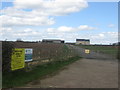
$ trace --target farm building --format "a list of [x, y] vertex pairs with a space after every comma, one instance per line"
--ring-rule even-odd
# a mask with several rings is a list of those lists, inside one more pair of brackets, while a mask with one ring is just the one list
[[111, 45], [120, 45], [120, 42], [116, 42], [118, 43], [114, 43]]
[[76, 39], [76, 45], [80, 45], [78, 44], [85, 45], [90, 45], [90, 40], [88, 39]]
[[42, 42], [45, 43], [64, 43], [64, 40], [61, 40], [57, 39], [59, 40], [55, 39], [43, 39]]

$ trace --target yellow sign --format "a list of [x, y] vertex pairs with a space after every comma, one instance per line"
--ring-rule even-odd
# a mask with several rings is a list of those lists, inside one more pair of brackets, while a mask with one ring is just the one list
[[90, 52], [90, 50], [89, 49], [85, 49], [85, 53], [89, 54]]
[[14, 49], [13, 49], [11, 63], [11, 69], [14, 70], [24, 68], [25, 64], [25, 49], [21, 48], [16, 48]]

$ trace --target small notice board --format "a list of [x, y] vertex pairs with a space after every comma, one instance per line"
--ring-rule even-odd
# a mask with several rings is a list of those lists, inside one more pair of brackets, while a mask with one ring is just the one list
[[85, 49], [85, 53], [88, 54], [90, 53], [90, 50], [89, 49]]
[[32, 61], [32, 58], [33, 50], [28, 48], [29, 49], [25, 49], [25, 62]]
[[17, 48], [13, 49], [11, 63], [11, 70], [14, 70], [24, 68], [25, 64], [25, 60], [24, 62], [25, 58], [25, 53], [23, 48]]

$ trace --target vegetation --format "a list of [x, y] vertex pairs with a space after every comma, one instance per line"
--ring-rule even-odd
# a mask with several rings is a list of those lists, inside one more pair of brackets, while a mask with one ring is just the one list
[[57, 59], [58, 61], [61, 60], [59, 61], [63, 60], [67, 59], [67, 58], [76, 56], [75, 52], [67, 46], [65, 45], [64, 44], [61, 50], [61, 51], [58, 56], [55, 57], [54, 55], [56, 61]]
[[23, 71], [25, 70], [19, 70], [12, 72], [7, 72], [3, 73], [3, 88], [10, 88], [15, 87], [22, 86], [31, 81], [35, 80], [39, 78], [41, 78], [46, 75], [50, 74], [61, 69], [63, 67], [80, 59], [80, 57], [76, 56], [77, 57], [73, 57], [63, 61], [54, 61], [54, 63], [49, 62], [49, 63], [37, 66], [32, 69], [32, 71], [28, 72]]
[[[20, 42], [7, 42], [7, 41], [3, 43], [3, 50], [2, 54], [3, 60], [2, 67], [3, 71], [2, 76], [2, 82], [3, 88], [8, 88], [13, 87], [22, 86], [31, 81], [39, 78], [49, 74], [55, 71], [60, 69], [62, 67], [79, 59], [74, 52], [74, 51], [64, 44], [45, 43], [38, 43]], [[11, 61], [12, 49], [15, 48], [32, 48], [33, 50], [33, 62], [29, 62], [29, 65], [26, 64], [24, 69], [17, 70], [15, 71], [11, 71], [10, 67], [11, 65]], [[41, 62], [45, 60], [49, 60], [49, 62], [41, 63]], [[34, 61], [38, 61], [37, 62], [34, 68]], [[29, 70], [26, 72], [27, 67], [29, 69], [30, 66], [30, 70]]]
[[6, 72], [10, 71], [10, 65], [11, 59], [12, 49], [15, 48], [32, 48], [33, 50], [33, 62], [30, 62], [30, 67], [36, 66], [37, 65], [42, 63], [40, 62], [44, 62], [44, 60], [54, 61], [59, 60], [57, 61], [62, 60], [67, 59], [67, 58], [75, 56], [74, 52], [68, 48], [65, 44], [61, 44], [49, 43], [37, 43], [31, 42], [33, 43], [29, 42], [11, 42], [5, 41], [7, 42], [3, 42], [3, 50], [2, 48], [3, 52], [2, 50], [3, 60], [3, 71], [8, 71]]
[[8, 73], [10, 70], [10, 64], [12, 52], [12, 50], [14, 47], [13, 43], [11, 42], [3, 41], [2, 44], [2, 71], [5, 72], [7, 71]]
[[15, 42], [15, 48], [32, 48], [33, 50], [33, 59], [36, 60], [40, 61], [43, 60], [47, 59], [52, 60], [58, 60], [62, 58], [63, 60], [63, 57], [66, 58], [69, 56], [73, 56], [75, 54], [71, 52], [68, 47], [64, 44], [50, 43], [36, 43], [22, 42]]

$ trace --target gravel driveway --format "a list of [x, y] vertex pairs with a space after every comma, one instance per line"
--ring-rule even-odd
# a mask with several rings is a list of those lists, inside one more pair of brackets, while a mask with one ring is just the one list
[[86, 59], [81, 59], [72, 64], [65, 67], [64, 68], [64, 69], [60, 71], [56, 74], [51, 76], [48, 76], [42, 79], [37, 80], [29, 83], [29, 84], [26, 85], [26, 87], [37, 88], [50, 88], [48, 87], [55, 88], [118, 88], [118, 65], [117, 61], [105, 60], [107, 61], [102, 60]]
[[118, 88], [118, 60], [109, 56], [103, 54], [97, 53], [91, 51], [90, 54], [86, 54], [84, 53], [84, 49], [82, 48], [70, 45], [67, 46], [75, 50], [76, 50], [77, 54], [83, 57], [83, 58], [63, 68], [63, 69], [56, 73], [52, 75], [47, 76], [42, 79], [39, 79], [31, 82], [27, 84], [24, 88], [26, 87], [33, 88]]

